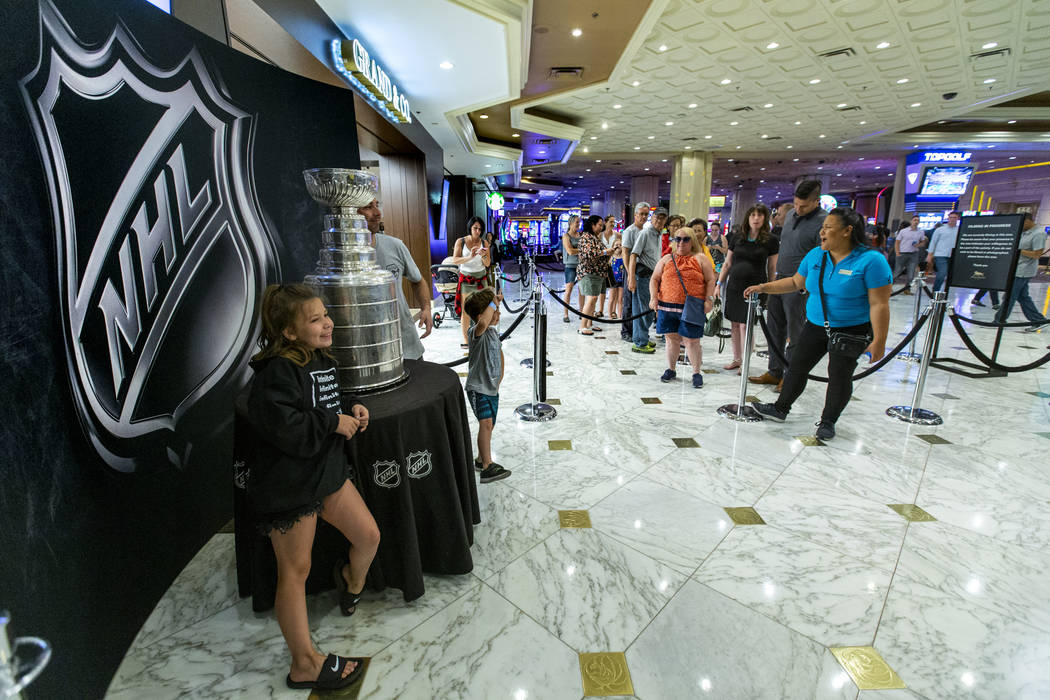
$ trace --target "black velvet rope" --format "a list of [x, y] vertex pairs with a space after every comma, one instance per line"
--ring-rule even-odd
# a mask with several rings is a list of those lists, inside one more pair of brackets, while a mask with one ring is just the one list
[[507, 303], [505, 297], [502, 302], [508, 313], [515, 314], [519, 313], [527, 307], [531, 300], [531, 298], [526, 298], [521, 306], [516, 309], [512, 309]]
[[1022, 372], [1037, 368], [1045, 364], [1050, 361], [1050, 353], [1045, 354], [1042, 358], [1026, 365], [1012, 367], [999, 364], [983, 353], [973, 342], [966, 332], [961, 322], [962, 318], [953, 312], [949, 312], [949, 317], [952, 323], [967, 349], [981, 362], [994, 369], [1005, 372], [1012, 373]]
[[558, 291], [564, 290], [553, 290], [545, 284], [543, 286], [547, 288], [551, 293], [551, 297], [574, 314], [582, 318], [597, 322], [601, 322], [609, 324], [625, 324], [631, 322], [647, 314], [655, 314], [655, 312], [649, 310], [624, 319], [615, 319], [591, 316], [587, 315], [568, 304], [555, 294]]
[[910, 285], [906, 285], [901, 288], [895, 291], [891, 292], [891, 297], [893, 297], [899, 295], [903, 293], [910, 288]]
[[[500, 336], [501, 341], [506, 340], [517, 327], [528, 315], [528, 313], [523, 311], [505, 331]], [[469, 357], [465, 356], [456, 360], [442, 364], [447, 367], [454, 367], [467, 362]]]
[[[855, 381], [869, 376], [883, 367], [908, 345], [928, 319], [930, 315], [929, 307], [919, 318], [917, 323], [904, 338], [879, 361], [852, 377], [851, 381]], [[759, 313], [758, 317], [763, 333], [766, 338], [769, 352], [773, 353], [782, 364], [786, 367], [790, 364], [781, 351], [771, 339], [769, 330], [763, 315]], [[807, 379], [827, 384], [829, 378], [809, 374]]]
[[953, 316], [958, 318], [963, 321], [979, 326], [997, 328], [1020, 327], [1029, 326], [1033, 324], [1029, 321], [1008, 323], [999, 323], [979, 320], [971, 318], [952, 312]]
[[506, 275], [501, 275], [501, 277], [504, 281], [512, 284], [520, 282], [522, 280], [522, 276], [520, 275], [516, 279]]

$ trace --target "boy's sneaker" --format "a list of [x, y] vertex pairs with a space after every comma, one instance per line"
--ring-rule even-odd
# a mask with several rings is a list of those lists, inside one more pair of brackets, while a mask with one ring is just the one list
[[660, 381], [666, 383], [670, 382], [676, 379], [676, 372], [670, 369], [666, 369], [660, 377]]
[[633, 352], [647, 354], [655, 354], [655, 348], [651, 346], [647, 345], [644, 346], [632, 345], [631, 351]]
[[777, 409], [774, 403], [768, 403], [752, 402], [752, 405], [755, 410], [762, 415], [781, 422], [787, 419], [787, 413]]
[[835, 437], [835, 430], [834, 423], [822, 420], [817, 423], [815, 437], [821, 440], [829, 440]]
[[511, 471], [504, 468], [500, 465], [495, 463], [491, 463], [488, 467], [484, 469], [480, 472], [480, 483], [488, 483], [509, 477], [511, 475]]
[[694, 373], [692, 376], [692, 384], [693, 388], [703, 388], [703, 378], [701, 373]]

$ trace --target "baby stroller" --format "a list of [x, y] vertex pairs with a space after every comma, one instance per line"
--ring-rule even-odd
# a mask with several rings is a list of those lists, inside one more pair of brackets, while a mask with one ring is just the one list
[[441, 295], [444, 302], [444, 307], [441, 312], [434, 313], [433, 318], [435, 327], [439, 327], [446, 315], [450, 315], [453, 319], [459, 320], [459, 316], [455, 313], [455, 299], [459, 276], [459, 267], [446, 261], [439, 264], [431, 265], [431, 273], [436, 289]]

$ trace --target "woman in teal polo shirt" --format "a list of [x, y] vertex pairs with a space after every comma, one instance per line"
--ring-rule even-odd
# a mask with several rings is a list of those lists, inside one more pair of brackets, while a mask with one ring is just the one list
[[865, 220], [851, 208], [836, 208], [829, 212], [820, 231], [821, 245], [811, 250], [803, 259], [795, 276], [748, 287], [744, 292], [745, 297], [754, 293], [785, 294], [805, 289], [808, 293], [806, 307], [807, 321], [799, 339], [794, 339], [790, 364], [785, 374], [783, 388], [776, 403], [754, 403], [755, 410], [766, 416], [783, 422], [792, 405], [805, 389], [808, 374], [829, 351], [829, 339], [834, 335], [845, 334], [845, 342], [835, 343], [828, 362], [828, 384], [823, 412], [817, 426], [816, 437], [825, 440], [835, 437], [835, 425], [852, 394], [852, 376], [861, 354], [866, 350], [874, 363], [884, 356], [889, 320], [889, 301], [893, 274], [883, 254], [865, 244]]

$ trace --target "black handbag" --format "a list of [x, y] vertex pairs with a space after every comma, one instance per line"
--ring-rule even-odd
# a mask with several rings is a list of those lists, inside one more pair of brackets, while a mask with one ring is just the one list
[[857, 361], [874, 339], [868, 335], [857, 335], [831, 329], [823, 283], [823, 277], [829, 253], [825, 252], [821, 262], [818, 281], [822, 310], [824, 318], [824, 328], [828, 337], [827, 349], [830, 354], [846, 357]]
[[705, 299], [698, 297], [689, 295], [679, 269], [675, 260], [675, 256], [671, 254], [673, 264], [683, 290], [685, 294], [685, 301], [681, 316], [682, 321], [697, 326], [704, 327], [707, 320], [707, 316], [704, 309], [705, 305]]

